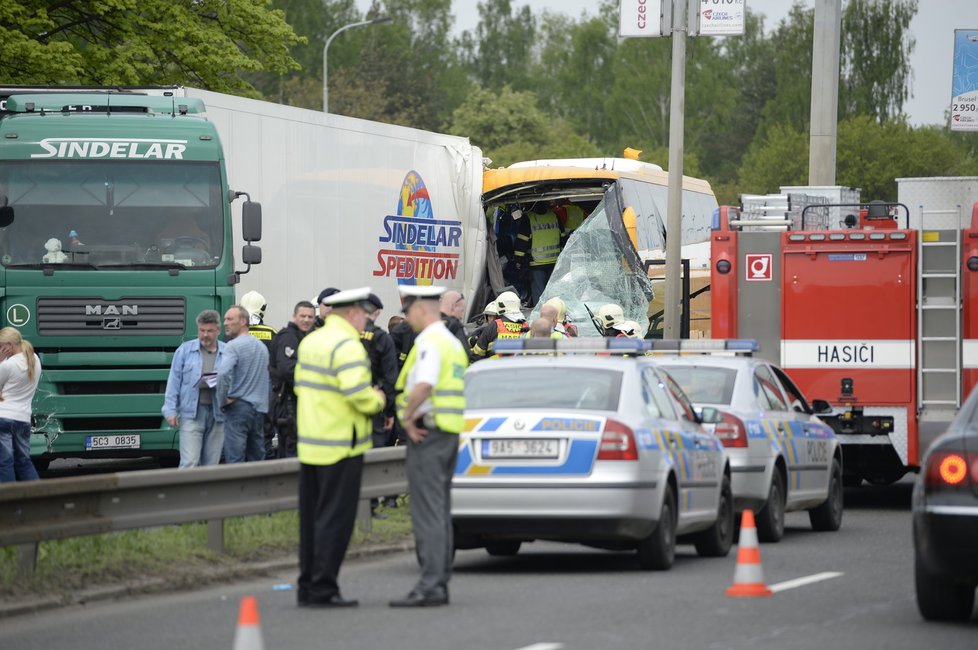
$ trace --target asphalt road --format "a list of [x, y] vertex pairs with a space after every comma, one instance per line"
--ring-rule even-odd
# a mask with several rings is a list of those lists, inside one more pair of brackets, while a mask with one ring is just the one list
[[916, 611], [913, 586], [908, 483], [885, 489], [867, 488], [847, 492], [846, 520], [838, 533], [812, 533], [805, 513], [789, 514], [787, 535], [780, 544], [762, 546], [763, 571], [769, 586], [830, 571], [843, 575], [777, 592], [771, 599], [737, 599], [724, 596], [734, 573], [735, 555], [722, 559], [698, 559], [690, 547], [681, 547], [675, 567], [667, 573], [638, 571], [632, 555], [554, 544], [532, 543], [514, 558], [491, 558], [479, 550], [459, 552], [451, 588], [452, 606], [429, 610], [390, 610], [386, 601], [407, 591], [415, 577], [414, 555], [405, 554], [347, 564], [340, 578], [345, 595], [362, 600], [359, 609], [342, 611], [300, 610], [294, 606], [295, 593], [280, 586], [295, 579], [294, 573], [198, 591], [87, 605], [0, 620], [0, 646], [5, 650], [33, 648], [125, 648], [154, 649], [231, 647], [240, 599], [249, 593], [258, 597], [266, 648], [418, 649], [465, 648], [470, 650], [649, 648], [755, 649], [760, 648], [970, 648], [978, 645], [978, 624], [925, 624]]

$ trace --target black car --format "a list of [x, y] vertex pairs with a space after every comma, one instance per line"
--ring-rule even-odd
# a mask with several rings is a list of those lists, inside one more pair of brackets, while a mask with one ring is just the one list
[[915, 552], [915, 580], [918, 609], [926, 620], [968, 620], [972, 615], [978, 578], [978, 390], [972, 392], [947, 431], [935, 441], [925, 457], [914, 487], [913, 498], [913, 529]]

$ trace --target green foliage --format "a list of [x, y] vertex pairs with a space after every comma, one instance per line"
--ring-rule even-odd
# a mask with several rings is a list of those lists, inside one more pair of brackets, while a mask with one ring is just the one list
[[[841, 121], [838, 130], [837, 165], [837, 182], [841, 185], [861, 188], [863, 199], [897, 200], [896, 178], [909, 177], [978, 175], [978, 161], [961, 142], [955, 140], [945, 131], [933, 128], [911, 128], [906, 123], [892, 120], [881, 124], [871, 116], [863, 115]], [[785, 126], [777, 126], [772, 129], [762, 143], [745, 156], [740, 176], [741, 185], [752, 193], [776, 193], [781, 185], [806, 185], [808, 178], [808, 134]]]
[[187, 84], [222, 92], [255, 94], [254, 88], [241, 77], [241, 73], [265, 71], [282, 72], [298, 67], [287, 51], [300, 40], [279, 11], [268, 9], [269, 0], [185, 0], [180, 2], [156, 0], [103, 0], [96, 2], [67, 1], [53, 3], [40, 0], [5, 0], [0, 5], [0, 75], [6, 83], [27, 84], [142, 85]]
[[473, 91], [465, 102], [454, 111], [448, 131], [455, 134], [468, 136], [496, 165], [506, 165], [521, 160], [544, 158], [584, 157], [598, 155], [597, 147], [575, 133], [564, 120], [550, 118], [537, 107], [537, 98], [534, 93], [526, 91], [514, 91], [507, 86], [498, 92], [480, 89]]
[[[49, 594], [150, 579], [172, 586], [201, 584], [214, 569], [237, 569], [241, 563], [295, 555], [298, 544], [298, 518], [296, 510], [272, 514], [229, 519], [225, 523], [226, 553], [216, 554], [207, 548], [207, 526], [203, 523], [135, 530], [40, 543], [36, 573], [30, 581], [17, 577], [18, 547], [0, 547], [0, 598], [16, 598], [28, 594]], [[373, 521], [373, 531], [367, 534], [357, 528], [351, 541], [351, 550], [361, 546], [396, 543], [408, 540], [411, 534], [409, 508], [384, 509], [388, 519]]]
[[517, 90], [529, 89], [531, 85], [531, 71], [536, 33], [536, 20], [529, 6], [525, 5], [514, 14], [511, 0], [486, 0], [478, 3], [480, 21], [473, 33], [467, 31], [463, 33], [459, 43], [464, 63], [470, 75], [484, 88], [499, 90], [506, 84]]
[[909, 98], [909, 82], [912, 74], [909, 59], [916, 42], [909, 32], [910, 23], [917, 11], [917, 0], [850, 0], [844, 11], [841, 48], [842, 56], [842, 79], [840, 91], [840, 116], [869, 115], [881, 122], [901, 117], [903, 103]]

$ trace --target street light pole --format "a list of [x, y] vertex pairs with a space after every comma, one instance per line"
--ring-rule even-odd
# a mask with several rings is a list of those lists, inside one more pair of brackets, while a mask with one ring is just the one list
[[333, 32], [326, 41], [323, 50], [323, 112], [328, 114], [328, 79], [327, 56], [328, 49], [330, 44], [334, 38], [344, 31], [357, 27], [375, 24], [384, 24], [391, 23], [393, 19], [389, 15], [368, 20], [347, 24]]

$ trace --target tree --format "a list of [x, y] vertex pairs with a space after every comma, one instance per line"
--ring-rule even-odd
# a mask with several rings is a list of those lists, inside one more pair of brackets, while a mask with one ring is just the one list
[[[900, 121], [877, 122], [873, 117], [863, 115], [840, 121], [838, 131], [837, 178], [840, 185], [861, 188], [863, 200], [878, 199], [893, 200], [897, 198], [896, 178], [907, 177], [971, 175], [978, 173], [978, 162], [961, 143], [940, 129], [925, 127], [915, 129]], [[741, 192], [776, 193], [781, 185], [806, 185], [808, 168], [808, 133], [785, 126], [776, 126], [771, 129], [766, 138], [746, 155], [740, 173]]]
[[909, 30], [910, 23], [917, 12], [917, 0], [850, 0], [844, 12], [842, 24], [842, 70], [840, 88], [840, 116], [869, 115], [881, 122], [901, 117], [904, 102], [910, 97], [909, 87], [912, 74], [910, 58], [916, 43]]
[[454, 111], [448, 130], [450, 133], [469, 137], [474, 144], [482, 148], [484, 155], [492, 159], [495, 164], [504, 166], [522, 160], [545, 158], [585, 157], [598, 155], [597, 148], [575, 132], [566, 121], [549, 117], [538, 108], [536, 95], [528, 91], [514, 91], [507, 86], [498, 92], [481, 89], [473, 91], [465, 102]]
[[507, 84], [517, 90], [530, 89], [536, 31], [536, 20], [529, 6], [525, 5], [514, 14], [511, 0], [486, 0], [477, 4], [480, 18], [474, 34], [467, 31], [463, 33], [458, 44], [466, 68], [478, 84], [484, 88], [498, 90]]
[[0, 5], [0, 75], [6, 83], [26, 84], [141, 85], [189, 84], [216, 91], [253, 95], [258, 94], [240, 73], [266, 71], [285, 72], [298, 66], [289, 53], [289, 48], [301, 40], [283, 18], [281, 12], [268, 9], [269, 0], [199, 0], [192, 2], [153, 0], [104, 0], [97, 2], [66, 0], [54, 3], [41, 0], [4, 0]]

